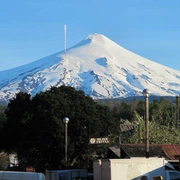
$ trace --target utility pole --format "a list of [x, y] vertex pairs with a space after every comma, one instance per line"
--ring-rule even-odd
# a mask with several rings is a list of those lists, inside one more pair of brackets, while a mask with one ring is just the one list
[[143, 94], [145, 98], [145, 119], [146, 133], [146, 158], [149, 158], [149, 103], [148, 99], [150, 95], [150, 91], [148, 89], [144, 89], [143, 92]]
[[177, 128], [180, 128], [180, 124], [179, 115], [179, 99], [178, 101], [179, 97], [177, 94], [176, 99], [176, 116], [177, 124]]

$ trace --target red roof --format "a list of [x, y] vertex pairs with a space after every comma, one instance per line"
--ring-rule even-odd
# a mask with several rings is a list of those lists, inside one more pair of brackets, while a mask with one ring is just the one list
[[[166, 159], [173, 160], [179, 160], [180, 156], [180, 144], [149, 144], [149, 156], [152, 157], [156, 156], [161, 157], [165, 157]], [[121, 145], [124, 149], [129, 155], [131, 157], [138, 157], [145, 156], [145, 144], [121, 144]]]
[[179, 156], [180, 158], [180, 144], [174, 145], [169, 145], [163, 144], [165, 145], [161, 145], [162, 148], [166, 156], [167, 157], [172, 160], [179, 159], [177, 156]]

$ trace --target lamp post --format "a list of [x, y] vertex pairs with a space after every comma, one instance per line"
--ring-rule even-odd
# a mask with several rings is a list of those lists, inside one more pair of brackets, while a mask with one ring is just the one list
[[146, 122], [145, 120], [146, 130], [146, 158], [149, 158], [149, 105], [148, 107], [149, 104], [148, 99], [150, 95], [150, 91], [148, 89], [144, 89], [143, 92], [143, 94], [145, 98], [145, 118]]
[[69, 118], [68, 117], [65, 117], [64, 116], [63, 121], [65, 125], [65, 165], [67, 168], [67, 159], [68, 161], [67, 148], [68, 143], [67, 140], [67, 136], [68, 126]]
[[177, 127], [178, 129], [180, 125], [179, 118], [179, 100], [178, 100], [180, 97], [180, 96], [177, 95], [176, 98], [176, 119], [177, 123], [176, 121], [177, 125]]

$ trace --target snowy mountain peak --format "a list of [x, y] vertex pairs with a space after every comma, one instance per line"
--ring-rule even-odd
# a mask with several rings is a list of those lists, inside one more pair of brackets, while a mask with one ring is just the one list
[[151, 94], [161, 96], [174, 96], [180, 93], [180, 71], [175, 70], [144, 58], [122, 47], [105, 36], [104, 35], [95, 33], [88, 36], [83, 40], [74, 46], [68, 49], [66, 53], [66, 58], [64, 55], [64, 51], [56, 53], [33, 62], [32, 63], [8, 70], [0, 72], [0, 100], [8, 100], [15, 96], [15, 93], [21, 91], [30, 93], [32, 96], [41, 91], [45, 91], [52, 86], [59, 86], [63, 84], [83, 90], [86, 94], [91, 96], [94, 98], [113, 98], [135, 96], [142, 95], [142, 90], [146, 88], [150, 90]]
[[95, 34], [91, 34], [86, 37], [86, 40], [90, 40], [89, 39], [93, 42], [100, 43], [104, 42], [105, 43], [111, 42], [109, 41], [114, 42], [112, 41], [108, 38], [105, 36], [101, 34], [93, 33]]
[[100, 47], [105, 48], [109, 51], [108, 48], [112, 49], [116, 47], [116, 48], [120, 47], [119, 45], [112, 41], [112, 40], [101, 34], [93, 33], [95, 34], [91, 34], [89, 35], [83, 40], [71, 48], [75, 48], [83, 46], [85, 47], [86, 46], [93, 46], [94, 50], [98, 46], [99, 49]]

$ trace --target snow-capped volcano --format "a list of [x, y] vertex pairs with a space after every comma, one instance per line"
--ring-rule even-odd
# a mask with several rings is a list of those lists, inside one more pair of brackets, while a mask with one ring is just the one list
[[100, 34], [92, 34], [87, 37], [76, 45], [66, 50], [66, 53], [62, 51], [38, 60], [26, 65], [0, 72], [0, 100], [8, 100], [15, 96], [15, 93], [20, 91], [30, 93], [32, 96], [41, 91], [45, 91], [52, 86], [59, 86], [63, 84], [74, 87], [78, 90], [80, 89], [84, 91], [86, 95], [89, 95], [95, 99], [137, 96], [142, 95], [142, 90], [146, 88], [150, 90], [151, 94], [161, 96], [174, 96], [180, 93], [180, 71], [175, 70], [149, 60], [125, 49], [108, 38]]

